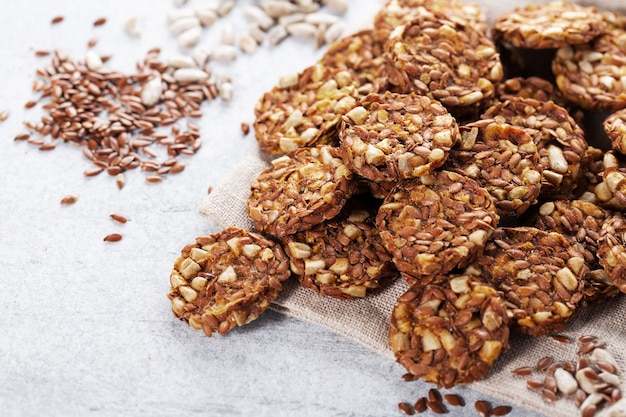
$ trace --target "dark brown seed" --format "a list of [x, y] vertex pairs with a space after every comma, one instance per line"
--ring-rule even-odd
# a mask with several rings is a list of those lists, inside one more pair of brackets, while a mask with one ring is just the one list
[[116, 242], [121, 240], [122, 239], [122, 235], [117, 233], [113, 233], [106, 236], [105, 236], [103, 240], [107, 242]]
[[526, 380], [526, 384], [528, 388], [535, 389], [543, 388], [543, 381], [531, 378]]
[[116, 214], [111, 214], [110, 217], [114, 220], [119, 223], [125, 224], [127, 221], [126, 217]]
[[555, 334], [556, 335], [551, 335], [551, 338], [557, 342], [562, 344], [566, 344], [571, 342], [571, 341], [567, 336]]
[[213, 188], [213, 186], [209, 186], [207, 190], [207, 194], [211, 194], [213, 191], [214, 186]]
[[97, 38], [92, 38], [88, 41], [87, 46], [88, 48], [92, 48], [93, 47], [97, 44], [98, 40]]
[[427, 408], [431, 411], [436, 414], [443, 414], [447, 412], [442, 403], [437, 401], [428, 401], [427, 404]]
[[591, 352], [592, 350], [596, 348], [596, 343], [594, 342], [588, 342], [581, 344], [581, 345], [577, 353], [579, 354], [583, 354]]
[[425, 397], [421, 397], [421, 398], [417, 400], [415, 404], [414, 403], [413, 408], [416, 413], [420, 413], [424, 412], [427, 408], [427, 398]]
[[616, 373], [616, 371], [615, 367], [611, 364], [607, 362], [602, 361], [598, 361], [597, 363], [596, 361], [596, 366], [602, 371], [610, 373]]
[[557, 361], [558, 362], [554, 362], [548, 366], [545, 370], [546, 374], [547, 373], [553, 374], [556, 370], [556, 369], [564, 367], [562, 363]]
[[488, 417], [490, 412], [490, 405], [487, 401], [481, 400], [477, 400], [474, 405], [477, 412], [483, 417]]
[[552, 402], [556, 401], [556, 394], [552, 391], [546, 388], [545, 388], [541, 390], [541, 394], [544, 400], [544, 401], [552, 403]]
[[443, 397], [446, 403], [452, 406], [463, 406], [466, 404], [465, 403], [462, 397], [458, 395], [454, 394], [445, 394]]
[[93, 26], [100, 26], [105, 24], [107, 20], [105, 17], [101, 17], [101, 18], [96, 19], [93, 24]]
[[414, 415], [414, 411], [408, 403], [407, 403], [402, 402], [398, 404], [398, 408], [406, 415]]
[[547, 389], [552, 391], [556, 393], [557, 389], [556, 379], [552, 376], [550, 375], [546, 375], [544, 379], [544, 387]]
[[27, 109], [29, 109], [33, 107], [37, 104], [37, 102], [33, 100], [26, 102], [24, 106]]
[[611, 393], [611, 402], [616, 402], [622, 399], [622, 393], [620, 389], [618, 388], [613, 388], [612, 392]]
[[491, 412], [491, 416], [503, 416], [509, 414], [512, 410], [512, 406], [501, 405], [500, 406], [494, 407]]
[[64, 17], [62, 16], [56, 16], [51, 20], [51, 24], [57, 24], [63, 21], [64, 19]]
[[30, 138], [30, 134], [28, 133], [20, 133], [14, 137], [14, 141], [20, 141], [27, 140]]
[[241, 130], [244, 136], [249, 134], [250, 130], [250, 126], [248, 123], [242, 122], [241, 125]]
[[592, 417], [596, 414], [597, 408], [597, 406], [592, 404], [592, 405], [587, 406], [582, 412], [581, 417]]
[[45, 50], [39, 50], [35, 51], [35, 56], [40, 57], [48, 56], [50, 53], [49, 51]]
[[578, 342], [582, 344], [593, 342], [595, 342], [597, 341], [597, 337], [596, 336], [586, 335], [587, 336], [583, 336], [579, 337]]
[[434, 402], [440, 402], [442, 401], [442, 397], [440, 392], [436, 389], [435, 388], [431, 388], [428, 393], [428, 397], [429, 401]]
[[531, 367], [520, 367], [513, 370], [512, 369], [512, 373], [513, 373], [520, 376], [527, 376], [532, 374], [532, 372], [533, 372]]
[[78, 198], [76, 195], [67, 195], [61, 199], [60, 204], [65, 205], [70, 205], [76, 203]]
[[545, 371], [553, 362], [552, 358], [548, 356], [542, 358], [537, 362], [536, 366], [537, 370], [541, 371]]

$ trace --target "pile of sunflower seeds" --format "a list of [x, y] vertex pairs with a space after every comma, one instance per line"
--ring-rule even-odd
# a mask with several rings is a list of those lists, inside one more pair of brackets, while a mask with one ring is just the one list
[[[212, 50], [200, 45], [193, 53], [194, 56], [203, 56], [225, 62], [234, 61], [240, 51], [247, 54], [253, 54], [265, 41], [271, 46], [277, 45], [289, 36], [314, 39], [317, 48], [335, 41], [342, 35], [347, 26], [339, 17], [347, 11], [348, 5], [346, 0], [260, 0], [257, 5], [242, 6], [242, 11], [248, 22], [248, 29], [239, 36], [237, 49], [237, 37], [233, 26], [227, 22], [222, 25], [221, 44]], [[231, 13], [235, 6], [235, 0], [222, 0], [222, 1], [197, 8], [177, 8], [169, 12], [167, 17], [170, 32], [177, 37], [179, 46], [183, 49], [193, 48], [200, 43], [204, 29], [211, 26], [220, 19]]]

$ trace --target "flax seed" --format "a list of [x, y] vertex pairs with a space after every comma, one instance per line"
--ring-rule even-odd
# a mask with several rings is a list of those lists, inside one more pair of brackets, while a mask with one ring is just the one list
[[475, 408], [481, 417], [488, 417], [490, 413], [490, 405], [487, 401], [481, 400], [477, 400], [474, 405]]
[[118, 233], [113, 233], [106, 236], [105, 236], [103, 240], [106, 242], [117, 242], [121, 240], [122, 240], [122, 235]]
[[463, 398], [456, 394], [444, 394], [443, 398], [447, 404], [457, 407], [457, 406], [461, 406], [461, 407], [465, 405]]
[[408, 403], [401, 402], [403, 403], [399, 403], [398, 406], [399, 410], [401, 411], [406, 415], [414, 415], [415, 412], [414, 411]]
[[429, 410], [436, 414], [445, 414], [447, 411], [444, 407], [442, 403], [438, 401], [428, 401], [426, 405]]
[[14, 137], [14, 141], [25, 141], [30, 139], [30, 134], [28, 133], [20, 133]]
[[530, 367], [524, 366], [526, 367], [519, 367], [511, 371], [516, 375], [523, 376], [527, 376], [532, 374], [533, 371], [531, 367]]
[[512, 407], [503, 405], [499, 405], [501, 406], [494, 407], [491, 411], [491, 416], [495, 416], [497, 417], [504, 416], [508, 414], [512, 411]]
[[108, 20], [104, 17], [100, 17], [93, 22], [93, 26], [100, 26], [104, 25], [107, 21]]
[[57, 24], [63, 21], [64, 19], [64, 17], [62, 16], [56, 16], [51, 20], [51, 24]]
[[61, 205], [71, 205], [76, 203], [78, 199], [78, 197], [77, 196], [72, 194], [73, 195], [68, 195], [62, 198], [60, 202]]
[[110, 217], [115, 221], [122, 224], [125, 224], [127, 221], [126, 217], [123, 216], [118, 214], [111, 214]]
[[29, 101], [25, 103], [24, 107], [27, 109], [29, 109], [37, 105], [37, 101]]
[[241, 130], [244, 136], [248, 135], [250, 131], [250, 126], [248, 123], [244, 122], [242, 122], [241, 125]]
[[416, 413], [420, 413], [424, 412], [427, 408], [427, 403], [428, 401], [426, 397], [420, 397], [413, 406], [413, 408]]

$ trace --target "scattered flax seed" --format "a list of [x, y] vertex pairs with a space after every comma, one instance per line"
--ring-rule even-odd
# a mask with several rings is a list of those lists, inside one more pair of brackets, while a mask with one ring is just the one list
[[105, 236], [103, 240], [107, 242], [117, 242], [121, 240], [122, 239], [122, 235], [118, 233], [113, 233], [106, 236]]
[[107, 21], [108, 20], [104, 17], [100, 17], [94, 21], [93, 26], [100, 26], [104, 25]]
[[151, 183], [158, 183], [162, 181], [163, 179], [163, 177], [158, 175], [154, 175], [146, 177], [146, 182]]
[[68, 195], [64, 197], [63, 197], [60, 202], [61, 205], [71, 205], [77, 202], [78, 198], [76, 195]]
[[51, 24], [57, 24], [63, 21], [64, 20], [64, 16], [56, 16], [51, 20]]
[[554, 362], [552, 358], [548, 356], [547, 356], [538, 360], [537, 364], [536, 365], [537, 370], [542, 371], [544, 371]]
[[448, 405], [455, 406], [455, 407], [460, 406], [464, 406], [465, 404], [464, 400], [459, 395], [455, 394], [446, 394], [442, 397]]
[[244, 122], [242, 122], [241, 125], [241, 130], [244, 136], [248, 135], [250, 131], [250, 126], [248, 123]]
[[501, 406], [494, 407], [491, 411], [491, 416], [495, 416], [497, 417], [504, 416], [508, 414], [512, 411], [512, 407], [503, 405], [499, 405]]
[[24, 106], [27, 109], [29, 109], [33, 107], [37, 104], [37, 101], [32, 100], [27, 102], [26, 102]]
[[527, 376], [532, 374], [532, 369], [533, 368], [525, 366], [527, 367], [520, 367], [513, 370], [512, 369], [512, 373], [513, 373], [520, 376]]
[[430, 411], [436, 414], [443, 414], [447, 413], [447, 411], [441, 402], [435, 401], [428, 401], [426, 405]]
[[490, 414], [490, 405], [487, 401], [481, 400], [477, 400], [474, 405], [476, 410], [479, 414], [482, 417], [488, 417]]
[[50, 151], [55, 149], [56, 147], [56, 143], [52, 142], [48, 142], [41, 145], [38, 149], [41, 151]]
[[28, 133], [20, 133], [14, 137], [14, 141], [24, 141], [30, 139], [30, 134]]
[[414, 415], [415, 412], [414, 411], [411, 406], [407, 403], [399, 403], [398, 406], [399, 410], [403, 412], [406, 415]]
[[126, 217], [123, 216], [118, 214], [110, 214], [110, 217], [115, 221], [122, 224], [128, 223]]
[[413, 407], [416, 413], [420, 413], [424, 412], [427, 408], [427, 398], [425, 397], [420, 397], [416, 402]]
[[550, 335], [551, 338], [557, 342], [563, 344], [567, 344], [571, 342], [571, 341], [567, 336], [555, 334], [554, 335]]
[[431, 388], [428, 393], [428, 397], [429, 401], [437, 402], [441, 402], [442, 401], [442, 397], [440, 392], [436, 389], [435, 388]]
[[9, 114], [10, 114], [8, 110], [5, 109], [0, 111], [0, 122], [2, 122], [6, 120], [9, 116]]
[[87, 46], [88, 48], [92, 48], [93, 47], [97, 44], [98, 40], [97, 38], [92, 38], [88, 41]]
[[212, 193], [214, 188], [213, 186], [209, 186], [207, 190], [207, 194], [211, 194]]
[[39, 50], [35, 51], [35, 56], [40, 57], [42, 57], [50, 55], [50, 52], [46, 50]]

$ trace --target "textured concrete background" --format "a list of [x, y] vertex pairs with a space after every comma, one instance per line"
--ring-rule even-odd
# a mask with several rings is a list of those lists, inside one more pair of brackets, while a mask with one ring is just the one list
[[[36, 97], [30, 92], [36, 69], [47, 64], [49, 58], [35, 58], [34, 49], [60, 49], [82, 60], [88, 39], [97, 38], [96, 52], [113, 55], [107, 66], [128, 72], [155, 45], [163, 48], [162, 58], [177, 51], [176, 41], [168, 34], [165, 14], [175, 6], [173, 0], [33, 1], [5, 2], [0, 19], [0, 108], [12, 111], [0, 130], [0, 416], [295, 416], [398, 416], [397, 403], [403, 401], [414, 402], [432, 386], [401, 381], [401, 366], [321, 327], [268, 312], [254, 322], [223, 337], [208, 338], [174, 319], [167, 299], [169, 271], [181, 248], [198, 235], [217, 231], [198, 216], [197, 209], [210, 186], [216, 186], [256, 144], [252, 135], [242, 137], [240, 122], [252, 122], [254, 102], [284, 74], [297, 71], [314, 62], [321, 54], [309, 41], [288, 41], [275, 49], [263, 48], [253, 56], [243, 56], [231, 65], [211, 65], [214, 71], [232, 76], [235, 91], [232, 103], [207, 102], [200, 124], [204, 145], [196, 156], [185, 159], [187, 170], [158, 184], [147, 184], [139, 169], [127, 173], [127, 186], [121, 191], [106, 173], [91, 179], [82, 175], [90, 165], [76, 146], [59, 143], [56, 150], [47, 153], [12, 139], [24, 129], [21, 122], [40, 118], [40, 109], [23, 110], [23, 103]], [[368, 23], [381, 1], [352, 1], [347, 19], [354, 30]], [[473, 400], [486, 397], [465, 388], [455, 389], [468, 401], [465, 407], [450, 411], [453, 416], [473, 414]], [[124, 22], [137, 15], [143, 36], [135, 40], [124, 34]], [[203, 33], [203, 44], [215, 44], [219, 39], [219, 25]], [[123, 233], [123, 241], [111, 244], [101, 240], [111, 232]], [[246, 27], [241, 13], [236, 10], [231, 20], [241, 32]], [[58, 204], [67, 194], [77, 194], [78, 202], [70, 207]], [[115, 224], [108, 216], [115, 212], [130, 219], [126, 225]], [[103, 27], [93, 28], [92, 22], [103, 15], [109, 19]], [[53, 27], [49, 22], [54, 15], [65, 15], [65, 21]], [[534, 415], [517, 407], [512, 416]], [[205, 2], [190, 0], [189, 7], [197, 7]], [[492, 2], [502, 10], [502, 2]]]

